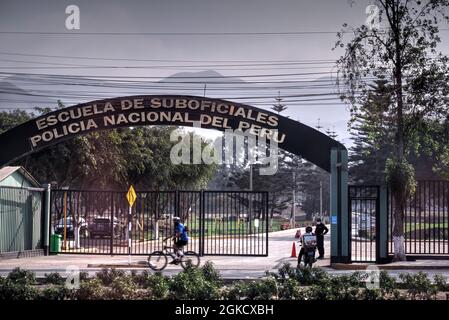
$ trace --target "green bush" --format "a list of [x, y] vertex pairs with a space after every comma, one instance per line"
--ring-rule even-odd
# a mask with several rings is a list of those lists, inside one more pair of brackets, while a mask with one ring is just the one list
[[44, 284], [48, 284], [61, 285], [65, 283], [65, 281], [64, 279], [59, 273], [55, 272], [54, 273], [46, 274], [43, 282]]
[[279, 298], [279, 289], [278, 284], [275, 278], [270, 276], [270, 277], [261, 280], [248, 282], [239, 282], [233, 286], [230, 287], [225, 294], [225, 298], [232, 300], [264, 300], [275, 299]]
[[172, 277], [171, 281], [169, 282], [170, 294], [170, 298], [177, 299], [218, 299], [220, 290], [220, 284], [215, 281], [209, 281], [205, 276], [203, 270], [197, 267], [188, 267], [187, 269]]
[[122, 270], [117, 270], [113, 268], [112, 269], [104, 268], [101, 271], [96, 274], [96, 277], [106, 286], [110, 286], [116, 278], [122, 277], [125, 276], [125, 272]]
[[36, 284], [36, 280], [34, 272], [28, 270], [24, 270], [18, 267], [16, 267], [8, 274], [7, 278], [16, 284], [24, 284], [31, 285]]
[[29, 278], [30, 273], [23, 277], [16, 278], [17, 273], [14, 273], [12, 280], [9, 276], [6, 278], [0, 277], [0, 300], [33, 300], [37, 298], [38, 294], [37, 289], [30, 283], [33, 280]]
[[169, 295], [170, 291], [170, 284], [169, 279], [158, 272], [153, 275], [149, 277], [149, 284], [148, 288], [149, 288], [151, 293], [151, 297], [155, 299], [166, 299]]
[[107, 288], [105, 288], [101, 280], [97, 278], [93, 278], [84, 281], [80, 283], [80, 288], [76, 291], [75, 298], [79, 300], [99, 300], [104, 299], [106, 298]]
[[363, 289], [359, 296], [361, 300], [383, 300], [383, 295], [381, 290], [379, 289], [370, 289], [366, 288], [364, 289]]
[[222, 282], [221, 276], [218, 270], [216, 270], [213, 263], [209, 261], [207, 261], [201, 268], [202, 272], [204, 277], [207, 281], [212, 282], [219, 284]]
[[434, 277], [434, 283], [438, 291], [443, 291], [441, 292], [449, 291], [449, 286], [447, 283], [447, 279], [445, 276], [436, 274]]
[[89, 275], [88, 272], [82, 271], [79, 273], [79, 277], [80, 281], [84, 281], [89, 279]]
[[63, 285], [56, 285], [54, 286], [50, 286], [42, 290], [39, 295], [38, 299], [43, 300], [63, 300], [71, 297], [71, 291], [68, 289]]
[[139, 298], [137, 285], [133, 281], [132, 276], [118, 276], [114, 277], [110, 286], [110, 290], [109, 288], [106, 295], [108, 299], [119, 300], [131, 300]]
[[404, 287], [407, 289], [408, 296], [412, 299], [420, 299], [425, 300], [435, 298], [437, 293], [437, 286], [433, 285], [431, 281], [428, 277], [427, 274], [420, 271], [416, 274], [400, 274], [400, 278], [403, 282]]
[[299, 282], [295, 279], [291, 278], [287, 279], [285, 279], [279, 287], [279, 299], [290, 300], [304, 300], [306, 297], [304, 288], [300, 286]]

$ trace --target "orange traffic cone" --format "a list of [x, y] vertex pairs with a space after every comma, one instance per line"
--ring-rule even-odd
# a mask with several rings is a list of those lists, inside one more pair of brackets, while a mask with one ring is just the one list
[[296, 246], [294, 241], [293, 243], [291, 256], [292, 258], [294, 257], [296, 258], [297, 257], [296, 250]]

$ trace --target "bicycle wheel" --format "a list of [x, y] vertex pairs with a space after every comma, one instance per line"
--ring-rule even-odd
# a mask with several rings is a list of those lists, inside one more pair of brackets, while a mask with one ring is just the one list
[[196, 252], [192, 251], [189, 251], [185, 252], [181, 259], [181, 265], [183, 269], [185, 269], [189, 266], [196, 267], [198, 266], [200, 262], [200, 258], [198, 254]]
[[162, 270], [167, 266], [168, 260], [167, 256], [161, 251], [156, 251], [152, 253], [151, 253], [148, 258], [148, 263], [149, 267], [153, 270], [158, 271]]

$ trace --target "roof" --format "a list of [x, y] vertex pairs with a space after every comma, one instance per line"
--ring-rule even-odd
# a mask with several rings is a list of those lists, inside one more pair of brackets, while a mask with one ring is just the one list
[[35, 187], [39, 187], [41, 186], [39, 182], [27, 171], [22, 167], [20, 166], [6, 166], [1, 168], [0, 169], [0, 182], [2, 181], [14, 173], [14, 172], [18, 171], [29, 180], [29, 182], [35, 186]]

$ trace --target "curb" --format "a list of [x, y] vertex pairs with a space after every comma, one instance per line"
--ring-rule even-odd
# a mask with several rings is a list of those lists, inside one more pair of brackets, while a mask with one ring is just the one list
[[381, 270], [449, 270], [449, 265], [438, 265], [434, 266], [428, 265], [387, 265], [365, 264], [355, 264], [357, 265], [350, 264], [346, 264], [334, 263], [329, 267], [335, 270], [366, 270], [370, 266], [375, 266]]
[[129, 263], [121, 264], [88, 264], [87, 267], [90, 268], [148, 268], [148, 266], [146, 262], [137, 262], [139, 263], [135, 263], [127, 264]]

